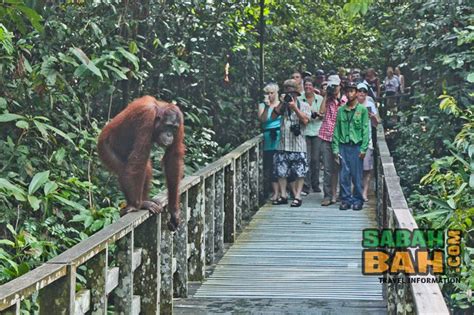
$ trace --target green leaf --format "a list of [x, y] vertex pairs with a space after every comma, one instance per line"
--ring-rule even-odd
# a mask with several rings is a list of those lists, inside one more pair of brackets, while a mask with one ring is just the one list
[[136, 54], [138, 51], [138, 47], [135, 41], [131, 41], [129, 45], [129, 50], [132, 54]]
[[134, 55], [124, 49], [125, 48], [120, 47], [116, 50], [119, 52], [129, 61], [134, 65], [136, 71], [137, 70], [139, 69], [138, 58]]
[[0, 178], [0, 189], [2, 189], [6, 190], [12, 194], [13, 194], [16, 200], [21, 201], [26, 201], [26, 192], [21, 188], [11, 183], [6, 179], [2, 178]]
[[33, 195], [42, 185], [48, 181], [50, 170], [46, 171], [35, 174], [29, 186], [28, 193], [29, 195]]
[[46, 196], [56, 191], [58, 187], [57, 183], [53, 181], [50, 181], [46, 183], [44, 187], [44, 195]]
[[128, 80], [128, 79], [124, 72], [123, 72], [119, 69], [110, 65], [105, 65], [105, 67], [109, 69], [113, 72], [120, 78], [124, 80]]
[[447, 209], [449, 211], [450, 208], [446, 201], [442, 200], [442, 199], [431, 196], [429, 196], [429, 199], [434, 203], [443, 209]]
[[453, 210], [456, 209], [456, 203], [454, 199], [452, 198], [450, 198], [447, 202], [447, 203]]
[[52, 126], [48, 124], [44, 124], [44, 126], [48, 129], [52, 130], [55, 133], [62, 137], [66, 140], [70, 142], [71, 144], [75, 146], [75, 144], [73, 140], [65, 133], [57, 128]]
[[40, 122], [36, 120], [33, 121], [38, 130], [41, 134], [43, 138], [47, 139], [48, 137], [48, 132], [46, 130], [45, 124]]
[[467, 185], [467, 183], [463, 183], [452, 197], [453, 198], [457, 197], [465, 188]]
[[75, 48], [70, 48], [70, 50], [89, 70], [102, 79], [102, 75], [100, 71], [95, 65], [80, 48], [74, 47]]
[[15, 126], [21, 129], [29, 129], [29, 125], [27, 121], [22, 120], [18, 120], [20, 121], [17, 121], [15, 125], [17, 125]]
[[4, 109], [7, 108], [7, 102], [5, 98], [0, 97], [0, 109]]
[[33, 209], [34, 210], [38, 210], [40, 206], [41, 202], [41, 200], [34, 196], [30, 195], [29, 194], [28, 199], [29, 203]]
[[102, 220], [96, 220], [96, 222], [95, 220], [91, 226], [90, 225], [90, 230], [94, 232], [98, 230], [103, 227], [104, 223]]
[[17, 234], [16, 230], [15, 230], [11, 224], [7, 224], [7, 229], [11, 232], [13, 236], [16, 236]]
[[431, 219], [443, 216], [443, 215], [448, 213], [451, 211], [449, 210], [439, 210], [441, 211], [436, 211], [425, 213], [420, 215], [416, 215], [415, 217], [416, 219], [423, 218]]
[[470, 73], [467, 77], [467, 81], [470, 83], [474, 83], [474, 73]]
[[470, 175], [469, 186], [472, 188], [474, 188], [474, 173]]
[[15, 7], [19, 10], [28, 18], [30, 22], [33, 26], [38, 32], [42, 32], [43, 30], [43, 26], [39, 23], [42, 19], [40, 15], [34, 10], [24, 5], [16, 5]]
[[72, 208], [84, 211], [87, 211], [85, 207], [78, 203], [70, 200], [68, 200], [60, 196], [56, 195], [53, 197], [62, 203], [71, 207]]
[[23, 119], [26, 117], [17, 114], [7, 113], [5, 114], [0, 115], [0, 123], [3, 122], [9, 122], [14, 120]]
[[9, 240], [5, 239], [1, 239], [0, 242], [0, 244], [6, 245], [11, 247], [15, 247], [15, 243]]
[[84, 227], [87, 228], [91, 225], [94, 221], [93, 217], [87, 217], [85, 221], [84, 222]]

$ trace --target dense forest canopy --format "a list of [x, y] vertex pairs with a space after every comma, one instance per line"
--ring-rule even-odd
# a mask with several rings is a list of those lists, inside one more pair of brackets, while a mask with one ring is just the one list
[[[146, 1], [4, 1], [0, 2], [0, 220], [0, 282], [6, 282], [30, 270], [87, 237], [118, 218], [117, 208], [124, 202], [113, 177], [100, 166], [96, 151], [97, 136], [104, 124], [136, 97], [148, 94], [177, 103], [185, 114], [186, 147], [186, 174], [191, 173], [259, 132], [255, 105], [261, 100], [259, 59], [261, 34], [259, 0], [197, 1]], [[264, 0], [264, 80], [281, 83], [295, 70], [315, 71], [374, 67], [383, 80], [387, 66], [400, 66], [412, 91], [410, 106], [398, 113], [399, 119], [392, 133], [393, 151], [399, 175], [421, 226], [460, 228], [464, 232], [462, 283], [446, 285], [442, 288], [451, 307], [459, 309], [472, 308], [474, 283], [473, 266], [474, 245], [473, 208], [474, 171], [473, 72], [474, 11], [469, 1], [378, 2], [372, 1], [298, 1]], [[155, 169], [154, 193], [163, 187], [162, 173]], [[158, 164], [163, 152], [153, 152], [153, 163]]]

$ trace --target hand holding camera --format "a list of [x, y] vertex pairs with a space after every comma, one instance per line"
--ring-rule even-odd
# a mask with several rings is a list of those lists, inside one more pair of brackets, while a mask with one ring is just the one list
[[320, 113], [313, 111], [311, 113], [311, 118], [314, 119], [319, 118], [317, 117], [322, 117], [322, 115]]
[[296, 107], [296, 105], [291, 94], [285, 94], [283, 98], [283, 101], [280, 110], [281, 113], [283, 113], [289, 109], [294, 110]]

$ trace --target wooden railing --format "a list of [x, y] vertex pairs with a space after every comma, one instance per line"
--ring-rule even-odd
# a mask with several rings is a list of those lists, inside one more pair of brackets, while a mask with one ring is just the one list
[[[246, 142], [230, 153], [202, 169], [192, 176], [185, 177], [180, 186], [182, 216], [184, 219], [174, 234], [167, 229], [169, 214], [165, 211], [159, 215], [152, 215], [145, 210], [129, 214], [34, 270], [20, 277], [0, 286], [0, 312], [19, 315], [23, 300], [30, 298], [39, 305], [39, 314], [83, 314], [87, 312], [94, 314], [106, 314], [110, 300], [115, 313], [128, 314], [172, 314], [173, 297], [187, 297], [188, 281], [202, 281], [205, 276], [205, 266], [213, 263], [216, 256], [222, 255], [225, 243], [232, 243], [244, 224], [264, 201], [263, 182], [263, 151], [262, 136], [258, 136]], [[85, 288], [76, 291], [77, 274], [82, 275], [86, 280]], [[166, 191], [154, 197], [166, 207], [167, 202]]]
[[[415, 220], [404, 196], [396, 170], [385, 139], [385, 133], [383, 128], [380, 124], [377, 130], [377, 138], [375, 166], [376, 174], [376, 205], [378, 224], [380, 228], [389, 228], [391, 229], [400, 228], [413, 230], [418, 228], [417, 224]], [[445, 302], [438, 284], [434, 283], [423, 283], [422, 278], [435, 278], [432, 276], [407, 276], [399, 273], [398, 278], [404, 278], [405, 281], [409, 278], [413, 279], [410, 284], [402, 283], [398, 284], [390, 283], [385, 285], [384, 292], [387, 300], [388, 310], [388, 314], [424, 314], [428, 315], [437, 314], [449, 314], [448, 308]], [[410, 248], [413, 255], [415, 254], [415, 248]], [[418, 283], [415, 278], [420, 278]]]

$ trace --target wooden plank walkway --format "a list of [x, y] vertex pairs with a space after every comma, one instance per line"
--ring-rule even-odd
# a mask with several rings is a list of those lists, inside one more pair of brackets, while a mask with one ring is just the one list
[[175, 314], [212, 314], [223, 313], [254, 314], [386, 314], [386, 308], [378, 278], [361, 275], [361, 241], [363, 228], [376, 227], [374, 206], [372, 202], [361, 211], [339, 210], [337, 205], [326, 207], [320, 206], [321, 193], [313, 193], [303, 198], [302, 208], [292, 208], [288, 205], [274, 206], [267, 204], [258, 211], [244, 230], [218, 263], [212, 273], [190, 298], [175, 300]]

